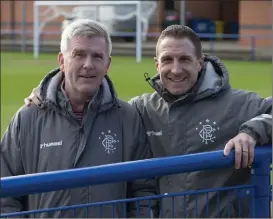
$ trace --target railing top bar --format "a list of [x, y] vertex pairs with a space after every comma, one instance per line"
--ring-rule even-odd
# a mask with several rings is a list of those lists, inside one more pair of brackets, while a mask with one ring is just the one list
[[[1, 193], [0, 197], [21, 196], [36, 193], [53, 191], [100, 184], [129, 181], [137, 179], [181, 173], [210, 169], [230, 167], [234, 165], [234, 152], [232, 152], [230, 156], [225, 157], [222, 150], [218, 151], [179, 156], [168, 157], [120, 163], [98, 166], [75, 169], [41, 173], [2, 178], [1, 179]], [[268, 146], [257, 146], [255, 153], [255, 163], [265, 159], [266, 157], [272, 159], [272, 145]]]

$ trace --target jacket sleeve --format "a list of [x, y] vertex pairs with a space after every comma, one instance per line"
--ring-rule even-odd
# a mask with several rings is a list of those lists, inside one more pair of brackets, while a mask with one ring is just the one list
[[[24, 175], [24, 170], [21, 157], [20, 145], [21, 141], [20, 134], [20, 115], [18, 112], [12, 119], [1, 140], [1, 178], [6, 177], [20, 175]], [[26, 206], [25, 197], [14, 197], [10, 198], [1, 198], [1, 213], [5, 213], [18, 212], [23, 210]]]
[[240, 132], [248, 134], [253, 137], [256, 141], [258, 146], [259, 145], [270, 144], [272, 143], [272, 97], [271, 97], [263, 99], [264, 98], [257, 98], [253, 100], [251, 100], [249, 106], [248, 105], [249, 110], [255, 111], [254, 112], [254, 117], [247, 121], [242, 124], [240, 128]]
[[[135, 126], [135, 142], [137, 142], [132, 153], [131, 160], [139, 160], [148, 159], [152, 158], [152, 154], [150, 146], [148, 143], [145, 130], [143, 124], [141, 117], [138, 115], [137, 122]], [[130, 203], [129, 209], [129, 217], [134, 218], [143, 218], [158, 217], [157, 211], [158, 203], [154, 198], [153, 200], [145, 199], [146, 200], [135, 201], [132, 203]], [[146, 196], [153, 196], [157, 195], [156, 178], [150, 178], [148, 179], [140, 179], [130, 183], [128, 186], [128, 194], [131, 194], [130, 197], [135, 198], [140, 198]]]

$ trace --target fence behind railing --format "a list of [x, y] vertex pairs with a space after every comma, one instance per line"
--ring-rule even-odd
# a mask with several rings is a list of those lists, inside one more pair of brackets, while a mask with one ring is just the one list
[[[22, 196], [31, 194], [90, 186], [112, 183], [130, 181], [137, 179], [197, 171], [225, 168], [233, 168], [234, 162], [234, 152], [227, 157], [223, 156], [223, 151], [210, 152], [179, 156], [160, 158], [130, 162], [119, 163], [93, 167], [41, 173], [11, 177], [1, 178], [1, 198]], [[177, 201], [176, 197], [184, 197], [184, 209], [186, 209], [185, 197], [191, 195], [196, 198], [195, 212], [197, 212], [198, 204], [198, 195], [205, 194], [208, 198], [208, 193], [214, 192], [217, 197], [217, 207], [219, 215], [214, 215], [220, 218], [220, 210], [224, 208], [228, 208], [228, 218], [231, 213], [230, 206], [224, 206], [220, 204], [220, 192], [228, 192], [228, 196], [231, 197], [230, 192], [238, 198], [238, 217], [240, 217], [240, 200], [248, 197], [250, 206], [249, 209], [249, 215], [254, 218], [270, 218], [271, 185], [270, 178], [270, 166], [272, 162], [272, 146], [257, 146], [255, 152], [255, 158], [252, 167], [252, 183], [249, 185], [238, 185], [231, 187], [181, 192], [173, 194], [163, 194], [156, 196], [131, 199], [117, 200], [110, 200], [105, 202], [84, 204], [71, 206], [61, 206], [49, 209], [34, 209], [24, 212], [17, 212], [6, 214], [2, 214], [1, 217], [16, 217], [28, 215], [32, 215], [36, 216], [40, 214], [45, 217], [44, 213], [48, 215], [51, 213], [62, 212], [53, 216], [61, 217], [63, 212], [70, 211], [74, 212], [74, 217], [78, 216], [76, 211], [80, 209], [85, 209], [86, 217], [90, 217], [89, 212], [89, 208], [98, 208], [100, 213], [95, 217], [102, 217], [106, 211], [109, 213], [109, 207], [105, 212], [102, 208], [112, 205], [112, 209], [119, 204], [124, 204], [124, 207], [129, 202], [138, 202], [144, 199], [150, 200], [159, 199], [161, 204], [163, 199], [170, 198]], [[209, 202], [204, 210], [206, 216], [210, 216], [209, 209]], [[124, 209], [124, 213], [123, 217], [126, 217], [126, 206]], [[119, 210], [119, 215], [114, 215], [114, 209], [112, 217], [116, 216], [121, 217]], [[161, 213], [165, 209], [160, 205]], [[184, 217], [189, 216], [184, 210]], [[172, 214], [175, 218], [174, 208]], [[191, 216], [195, 217], [193, 212]]]
[[[198, 34], [202, 40], [206, 39], [206, 41], [209, 41], [209, 51], [212, 55], [217, 51], [219, 46], [217, 43], [219, 39], [226, 39], [223, 41], [234, 41], [239, 39], [243, 39], [247, 42], [248, 46], [242, 46], [238, 45], [238, 47], [242, 48], [249, 53], [250, 60], [255, 61], [257, 57], [257, 50], [259, 49], [257, 46], [257, 41], [263, 40], [272, 41], [272, 37], [270, 34], [266, 35], [256, 34], [257, 35], [251, 34], [247, 35], [241, 34], [213, 34]], [[31, 45], [34, 45], [32, 40], [33, 36], [33, 28], [28, 27], [32, 27], [32, 23], [28, 23], [24, 25], [27, 26], [21, 30], [17, 28], [12, 30], [8, 27], [3, 26], [1, 30], [1, 39], [7, 39], [10, 43], [10, 47], [12, 51], [14, 48], [21, 49], [22, 52], [25, 52], [31, 40]], [[59, 41], [61, 33], [61, 31], [43, 31], [40, 35], [40, 39], [39, 48], [46, 46], [45, 42]], [[136, 38], [136, 32], [116, 32], [111, 34], [112, 37], [116, 37], [120, 38], [129, 37]], [[157, 38], [161, 33], [148, 33], [146, 37], [149, 41], [150, 38]], [[264, 56], [271, 59], [271, 53], [266, 51]], [[229, 48], [229, 51], [235, 50], [239, 49], [234, 47], [235, 48]], [[5, 40], [2, 40], [2, 44], [5, 45]], [[143, 46], [141, 43], [140, 47], [143, 48]], [[220, 49], [224, 51], [228, 49]], [[136, 43], [136, 50], [138, 46]], [[56, 25], [50, 25], [57, 26], [61, 24]]]

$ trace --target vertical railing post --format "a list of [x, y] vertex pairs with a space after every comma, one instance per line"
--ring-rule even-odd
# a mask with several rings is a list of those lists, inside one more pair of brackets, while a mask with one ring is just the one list
[[251, 36], [251, 60], [254, 61], [255, 61], [256, 57], [256, 53], [255, 42], [255, 36]]
[[253, 218], [269, 218], [270, 216], [270, 193], [269, 188], [270, 190], [270, 167], [271, 161], [270, 163], [270, 158], [267, 157], [258, 163], [254, 165], [254, 167], [252, 170], [252, 180], [254, 187], [255, 185], [253, 204], [254, 209], [253, 210], [252, 208]]
[[27, 17], [26, 19], [27, 15], [27, 2], [25, 1], [21, 1], [22, 7], [22, 20], [21, 24], [22, 32], [21, 48], [21, 52], [26, 52], [26, 48], [27, 34]]

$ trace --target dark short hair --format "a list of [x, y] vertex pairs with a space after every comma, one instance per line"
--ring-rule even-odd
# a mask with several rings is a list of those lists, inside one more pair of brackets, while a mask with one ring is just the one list
[[190, 40], [193, 44], [195, 48], [195, 51], [197, 58], [201, 58], [202, 56], [202, 48], [201, 41], [199, 37], [192, 29], [187, 26], [181, 25], [171, 25], [162, 31], [158, 39], [156, 49], [156, 55], [158, 55], [158, 48], [162, 40], [167, 37], [171, 37], [177, 39], [181, 39], [186, 38]]

